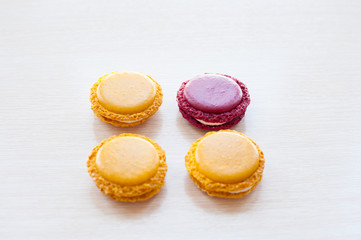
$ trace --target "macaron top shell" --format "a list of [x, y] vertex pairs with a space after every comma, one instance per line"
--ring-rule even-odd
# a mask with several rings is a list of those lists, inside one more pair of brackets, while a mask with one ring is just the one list
[[97, 94], [100, 104], [110, 111], [120, 114], [131, 114], [141, 112], [148, 108], [153, 102], [155, 98], [156, 92], [156, 87], [154, 82], [147, 76], [145, 74], [133, 72], [124, 71], [122, 72], [114, 72], [110, 74], [105, 76], [99, 84], [97, 90]]
[[257, 169], [259, 165], [259, 154], [255, 145], [246, 137], [240, 134], [232, 132], [217, 132], [207, 136], [199, 142], [199, 144], [195, 152], [195, 158], [198, 170], [206, 176], [214, 181], [224, 183], [237, 183], [242, 181], [251, 176]]
[[242, 91], [238, 84], [232, 79], [222, 75], [214, 74], [203, 74], [192, 79], [187, 83], [184, 90], [184, 94], [185, 98], [189, 103], [193, 107], [202, 111], [210, 113], [219, 113], [226, 112], [236, 107], [241, 102], [242, 98]]
[[114, 183], [130, 186], [131, 185], [137, 185], [145, 182], [153, 176], [154, 176], [157, 171], [159, 163], [159, 157], [156, 149], [151, 143], [142, 138], [129, 136], [123, 136], [114, 139], [102, 146], [99, 150], [96, 157], [96, 167], [101, 175], [108, 180]]

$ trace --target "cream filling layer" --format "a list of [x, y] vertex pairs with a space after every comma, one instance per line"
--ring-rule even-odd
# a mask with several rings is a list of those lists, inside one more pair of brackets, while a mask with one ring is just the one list
[[140, 118], [142, 119], [139, 119], [135, 121], [124, 121], [114, 120], [121, 123], [133, 123], [138, 122], [144, 119], [145, 118]]
[[217, 126], [222, 125], [228, 122], [216, 123], [212, 123], [208, 122], [198, 119], [196, 119], [197, 121], [205, 125], [212, 126]]
[[245, 192], [251, 189], [253, 186], [251, 186], [249, 187], [241, 190], [235, 191], [229, 191], [229, 193], [235, 193], [233, 194]]

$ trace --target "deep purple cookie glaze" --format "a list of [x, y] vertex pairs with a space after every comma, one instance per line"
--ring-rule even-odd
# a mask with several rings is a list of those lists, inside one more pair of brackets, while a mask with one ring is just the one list
[[[183, 82], [180, 88], [177, 93], [177, 100], [180, 112], [181, 112], [183, 117], [188, 120], [191, 124], [199, 128], [203, 129], [214, 130], [227, 129], [235, 125], [242, 120], [245, 114], [246, 109], [250, 103], [250, 96], [247, 87], [241, 82], [235, 78], [228, 75], [222, 75], [234, 80], [238, 84], [242, 91], [242, 97], [241, 101], [237, 106], [230, 110], [226, 112], [220, 113], [208, 113], [195, 108], [185, 99], [184, 95], [184, 91], [186, 84], [190, 81]], [[206, 122], [213, 123], [220, 123], [224, 122], [224, 124], [216, 126], [212, 126], [203, 124], [196, 120], [197, 119], [202, 120]]]
[[186, 85], [184, 91], [184, 96], [187, 101], [195, 108], [205, 112], [212, 113], [219, 113], [226, 112], [232, 109], [238, 105], [242, 99], [242, 93], [241, 89], [237, 83], [230, 78], [217, 74], [204, 74], [191, 79]]

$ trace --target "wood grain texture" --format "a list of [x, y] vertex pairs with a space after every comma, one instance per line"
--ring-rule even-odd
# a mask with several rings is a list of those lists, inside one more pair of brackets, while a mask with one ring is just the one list
[[[0, 70], [1, 74], [0, 115], [1, 170], [0, 199], [0, 239], [236, 239], [361, 239], [361, 132], [360, 127], [361, 77], [361, 2], [357, 0], [283, 1], [162, 1], [68, 1], [9, 1], [1, 0], [0, 5]], [[253, 193], [242, 199], [234, 200], [210, 198], [198, 190], [189, 178], [184, 165], [184, 157], [192, 142], [206, 133], [187, 123], [178, 112], [175, 96], [181, 82], [203, 72], [225, 73], [238, 78], [247, 84], [251, 95], [251, 104], [242, 122], [233, 128], [246, 134], [256, 141], [265, 153], [266, 165], [263, 180]], [[115, 202], [101, 194], [87, 173], [86, 162], [92, 148], [105, 138], [124, 132], [131, 132], [145, 135], [157, 141], [166, 151], [169, 168], [165, 186], [156, 197], [147, 202], [131, 204]], [[97, 78], [116, 70], [140, 71], [150, 75], [161, 84], [164, 90], [164, 102], [158, 113], [144, 124], [130, 128], [116, 128], [97, 119], [91, 111], [88, 97], [90, 88]]]

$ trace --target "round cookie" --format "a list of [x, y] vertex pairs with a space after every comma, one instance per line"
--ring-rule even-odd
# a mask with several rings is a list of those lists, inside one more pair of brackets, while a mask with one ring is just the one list
[[185, 119], [195, 126], [202, 129], [213, 130], [227, 129], [235, 125], [240, 121], [241, 121], [250, 102], [250, 98], [247, 87], [240, 81], [228, 75], [205, 73], [183, 83], [177, 93], [177, 100], [180, 112]]
[[91, 107], [96, 116], [97, 116], [103, 121], [111, 124], [115, 126], [128, 127], [137, 125], [149, 119], [159, 108], [162, 103], [163, 96], [161, 86], [154, 80], [150, 76], [140, 73], [124, 71], [122, 72], [117, 71], [103, 76], [92, 86], [90, 95]]
[[201, 190], [212, 196], [227, 198], [239, 198], [251, 192], [261, 180], [265, 162], [263, 153], [255, 142], [243, 134], [232, 130], [222, 130], [217, 132], [210, 132], [193, 143], [185, 158], [185, 164], [191, 178]]
[[160, 189], [164, 184], [164, 180], [167, 169], [165, 154], [164, 150], [154, 141], [144, 136], [135, 134], [126, 133], [111, 137], [105, 140], [93, 149], [87, 162], [88, 172], [95, 182], [98, 188], [106, 195], [117, 201], [121, 201], [130, 202], [146, 200], [158, 193]]

